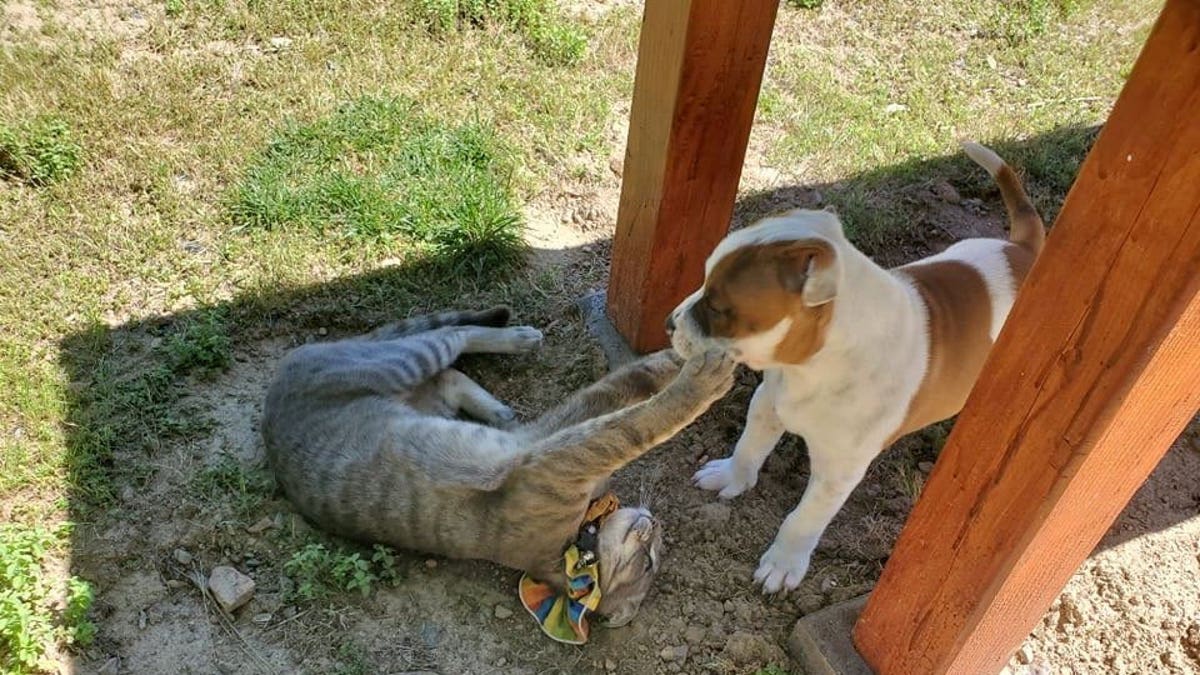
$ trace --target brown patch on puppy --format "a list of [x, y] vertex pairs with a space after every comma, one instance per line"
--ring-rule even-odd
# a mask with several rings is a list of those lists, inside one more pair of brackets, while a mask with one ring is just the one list
[[961, 410], [991, 347], [990, 329], [992, 318], [991, 300], [985, 281], [976, 269], [963, 262], [947, 260], [906, 265], [896, 270], [912, 279], [927, 308], [930, 345], [927, 371], [910, 405], [905, 419], [888, 444], [901, 436], [957, 414]]
[[816, 306], [807, 306], [803, 293], [810, 269], [819, 270], [831, 266], [835, 254], [830, 244], [817, 239], [762, 244], [741, 248], [727, 255], [718, 262], [707, 276], [703, 295], [691, 308], [693, 317], [703, 332], [711, 337], [733, 339], [748, 337], [768, 331], [787, 318], [792, 318], [791, 328], [775, 350], [774, 358], [779, 362], [796, 364], [804, 362], [823, 346], [827, 329], [832, 316], [833, 303], [828, 301]]
[[1003, 251], [1014, 279], [1014, 288], [1019, 288], [1027, 276], [1033, 264], [1037, 257], [1037, 253], [1024, 246], [1016, 244], [1011, 244], [1003, 247]]

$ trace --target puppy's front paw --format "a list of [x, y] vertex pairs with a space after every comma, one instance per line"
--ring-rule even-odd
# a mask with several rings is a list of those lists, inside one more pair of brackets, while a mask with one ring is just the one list
[[711, 491], [717, 491], [720, 498], [725, 499], [731, 499], [743, 493], [754, 486], [757, 480], [757, 473], [740, 469], [734, 457], [709, 461], [694, 474], [693, 481], [700, 488]]
[[507, 341], [510, 347], [514, 353], [521, 353], [534, 351], [540, 347], [544, 338], [543, 333], [538, 329], [528, 326], [518, 326], [514, 327], [505, 328]]
[[793, 590], [798, 587], [805, 576], [810, 563], [811, 550], [797, 550], [775, 541], [760, 559], [760, 563], [754, 575], [755, 583], [761, 584], [763, 593], [770, 594]]

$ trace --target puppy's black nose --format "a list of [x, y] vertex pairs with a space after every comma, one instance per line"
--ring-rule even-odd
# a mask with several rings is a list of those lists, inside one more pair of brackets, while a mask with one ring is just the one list
[[668, 337], [672, 335], [675, 329], [675, 325], [673, 313], [668, 315], [665, 321], [665, 327]]

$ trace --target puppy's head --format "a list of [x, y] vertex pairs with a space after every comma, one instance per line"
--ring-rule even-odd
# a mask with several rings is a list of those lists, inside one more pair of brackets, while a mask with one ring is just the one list
[[844, 240], [837, 217], [828, 212], [800, 210], [764, 220], [754, 226], [730, 234], [714, 251], [707, 262], [705, 284], [680, 304], [667, 319], [667, 328], [676, 351], [686, 358], [712, 348], [726, 349], [737, 361], [757, 370], [777, 365], [803, 363], [822, 348], [843, 274], [838, 247]]

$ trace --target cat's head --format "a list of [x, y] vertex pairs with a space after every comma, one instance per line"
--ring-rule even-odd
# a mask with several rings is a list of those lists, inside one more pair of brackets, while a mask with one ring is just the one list
[[636, 616], [660, 568], [662, 549], [662, 528], [647, 509], [625, 507], [613, 512], [599, 528], [597, 551], [599, 562], [601, 600], [595, 612], [607, 618], [606, 625], [614, 627], [626, 625]]

